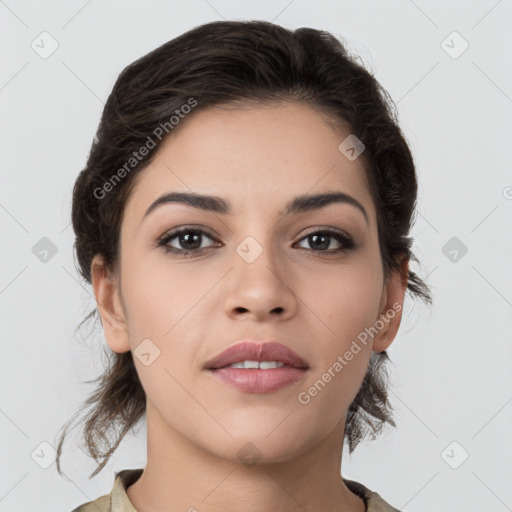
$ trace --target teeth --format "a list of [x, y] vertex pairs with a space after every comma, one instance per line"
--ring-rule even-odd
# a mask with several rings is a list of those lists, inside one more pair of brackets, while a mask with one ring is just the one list
[[259, 367], [262, 369], [276, 368], [284, 365], [285, 364], [281, 362], [271, 361], [262, 361], [261, 363], [260, 361]]
[[262, 362], [248, 360], [241, 362], [237, 362], [227, 366], [232, 368], [255, 369], [271, 369], [280, 367], [284, 366], [284, 362], [270, 361], [260, 361]]

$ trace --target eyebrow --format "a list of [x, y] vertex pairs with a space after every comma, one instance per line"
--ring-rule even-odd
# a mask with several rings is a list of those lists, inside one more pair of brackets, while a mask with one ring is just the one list
[[[186, 192], [171, 192], [163, 195], [156, 199], [149, 207], [144, 215], [143, 219], [153, 211], [165, 204], [172, 203], [184, 204], [209, 212], [224, 214], [231, 214], [232, 210], [231, 203], [217, 196], [204, 195]], [[284, 211], [278, 213], [286, 215], [296, 213], [300, 213], [319, 209], [331, 204], [338, 203], [348, 204], [353, 206], [360, 210], [364, 216], [368, 225], [368, 216], [366, 211], [361, 203], [351, 196], [345, 193], [336, 191], [310, 195], [304, 195], [296, 196], [285, 205]]]

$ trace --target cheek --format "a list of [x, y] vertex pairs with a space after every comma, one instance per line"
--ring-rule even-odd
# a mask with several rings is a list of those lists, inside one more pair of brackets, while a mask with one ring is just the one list
[[314, 358], [316, 364], [311, 369], [311, 374], [297, 392], [297, 407], [303, 412], [304, 427], [327, 433], [337, 425], [343, 418], [358, 392], [365, 376], [371, 354], [372, 340], [365, 329], [373, 325], [379, 296], [375, 291], [376, 287], [368, 286], [352, 289], [348, 286], [351, 280], [346, 280], [347, 287], [337, 287], [318, 297], [320, 310], [325, 312], [325, 323], [316, 330]]
[[382, 275], [378, 263], [367, 262], [363, 260], [353, 265], [343, 265], [331, 271], [316, 275], [312, 283], [310, 277], [305, 275], [300, 286], [300, 292], [304, 297], [304, 302], [308, 305], [324, 326], [323, 332], [326, 340], [323, 353], [332, 355], [333, 351], [341, 350], [348, 343], [376, 321], [382, 293]]
[[300, 416], [301, 429], [307, 432], [322, 432], [325, 436], [344, 421], [349, 408], [361, 386], [367, 369], [370, 353], [367, 349], [362, 349], [359, 353], [353, 355], [351, 360], [343, 363], [335, 359], [327, 366], [315, 374], [305, 386], [298, 391], [296, 409]]
[[124, 261], [122, 291], [127, 311], [127, 329], [136, 367], [142, 384], [148, 396], [162, 396], [162, 383], [168, 383], [166, 394], [173, 388], [171, 374], [180, 382], [190, 381], [190, 371], [202, 340], [206, 339], [208, 324], [205, 320], [205, 304], [210, 304], [208, 293], [218, 280], [218, 274], [193, 271], [191, 266], [167, 263], [164, 258], [150, 264], [142, 264], [142, 259], [131, 258], [127, 257]]
[[[316, 363], [307, 382], [301, 387], [302, 399], [298, 402], [305, 407], [317, 408], [327, 423], [332, 425], [340, 419], [339, 415], [350, 405], [362, 384], [371, 353], [372, 340], [368, 330], [378, 318], [378, 308], [382, 291], [381, 278], [378, 265], [368, 264], [364, 264], [343, 267], [336, 272], [318, 278], [315, 282], [314, 292], [309, 294], [307, 303], [312, 305], [312, 309], [317, 317], [317, 328], [312, 331], [316, 333], [314, 357]], [[302, 283], [305, 288], [308, 283]]]
[[215, 282], [215, 276], [208, 277], [204, 272], [191, 271], [192, 267], [187, 269], [185, 265], [168, 263], [163, 257], [149, 261], [146, 256], [146, 262], [141, 258], [138, 262], [127, 257], [124, 263], [123, 288], [123, 294], [128, 312], [128, 322], [130, 335], [136, 338], [141, 336], [153, 337], [158, 340], [171, 339], [173, 334], [184, 326], [193, 322], [200, 308], [199, 303]]

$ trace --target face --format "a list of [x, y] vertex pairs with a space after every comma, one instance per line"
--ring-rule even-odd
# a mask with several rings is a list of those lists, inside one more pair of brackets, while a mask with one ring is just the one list
[[[264, 461], [282, 461], [298, 455], [343, 429], [347, 410], [361, 386], [372, 350], [384, 351], [397, 333], [405, 288], [397, 276], [384, 280], [378, 240], [376, 214], [360, 158], [350, 161], [337, 147], [349, 135], [333, 128], [318, 111], [300, 103], [278, 103], [241, 110], [212, 107], [189, 116], [168, 138], [153, 162], [137, 176], [135, 186], [125, 208], [121, 229], [120, 272], [109, 280], [100, 270], [100, 257], [93, 262], [93, 283], [109, 348], [116, 352], [133, 351], [136, 368], [147, 397], [147, 421], [201, 449], [224, 458], [236, 460], [240, 449], [250, 441]], [[260, 393], [238, 388], [220, 379], [204, 365], [227, 347], [244, 340], [277, 341], [297, 353], [308, 365], [280, 389]], [[175, 201], [153, 203], [165, 194], [179, 193], [213, 196], [223, 201], [225, 207], [210, 211]], [[339, 192], [350, 198], [286, 211], [295, 197]], [[375, 336], [361, 334], [379, 321]]]

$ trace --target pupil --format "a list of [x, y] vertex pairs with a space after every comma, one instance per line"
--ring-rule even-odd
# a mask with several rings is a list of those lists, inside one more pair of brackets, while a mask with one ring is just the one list
[[[325, 240], [329, 239], [327, 238], [330, 238], [325, 235], [320, 235], [316, 234], [318, 235], [312, 235], [310, 236], [310, 240], [314, 240], [313, 244], [314, 244], [316, 248], [321, 248], [325, 249], [328, 248], [329, 244], [327, 240], [327, 244], [325, 244]], [[322, 238], [324, 239], [324, 243], [322, 245], [322, 242], [318, 243], [318, 241], [321, 237]]]
[[[199, 240], [200, 234], [196, 233], [192, 235], [186, 234], [181, 236], [180, 243], [186, 247], [184, 248], [193, 249], [199, 248], [200, 244], [201, 243], [197, 244], [198, 240]], [[196, 244], [198, 246], [191, 247], [186, 245], [192, 243], [192, 245]], [[192, 241], [190, 240], [193, 239]]]

